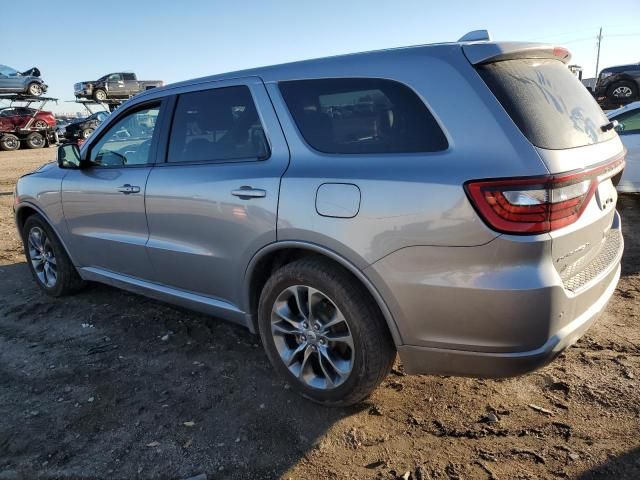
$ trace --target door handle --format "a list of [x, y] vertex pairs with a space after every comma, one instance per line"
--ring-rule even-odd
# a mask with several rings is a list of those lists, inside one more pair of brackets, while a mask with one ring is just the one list
[[262, 198], [266, 196], [266, 191], [262, 189], [256, 189], [249, 186], [243, 186], [238, 189], [232, 191], [231, 194], [240, 198], [246, 200], [254, 198]]
[[139, 193], [140, 191], [140, 187], [138, 186], [134, 186], [129, 184], [125, 184], [117, 188], [118, 192], [125, 194]]

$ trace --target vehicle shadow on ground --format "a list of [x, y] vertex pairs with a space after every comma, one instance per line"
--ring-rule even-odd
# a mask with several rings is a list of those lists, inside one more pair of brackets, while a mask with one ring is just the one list
[[640, 478], [640, 448], [636, 448], [616, 457], [612, 457], [608, 461], [585, 472], [577, 478], [580, 480], [613, 479], [621, 479], [625, 478], [632, 479], [636, 479]]
[[204, 473], [210, 478], [278, 478], [318, 445], [327, 430], [340, 419], [368, 407], [364, 404], [352, 409], [329, 409], [302, 399], [276, 376], [263, 352], [259, 338], [240, 327], [95, 283], [73, 297], [52, 299], [42, 295], [24, 263], [0, 267], [0, 416], [0, 470], [44, 479], [94, 472], [97, 478], [179, 478]]

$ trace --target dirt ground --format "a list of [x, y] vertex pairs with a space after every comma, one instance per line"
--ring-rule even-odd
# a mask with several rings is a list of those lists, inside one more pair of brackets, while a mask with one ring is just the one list
[[626, 245], [621, 282], [605, 313], [581, 341], [548, 367], [523, 377], [499, 381], [427, 376], [405, 376], [399, 364], [366, 404], [345, 410], [323, 408], [300, 398], [275, 376], [256, 337], [242, 328], [98, 284], [71, 298], [51, 299], [42, 295], [29, 275], [14, 227], [11, 208], [13, 187], [17, 176], [55, 157], [54, 148], [38, 151], [0, 152], [0, 480], [30, 478], [180, 479], [205, 473], [208, 479], [315, 478], [411, 478], [415, 479], [520, 478], [640, 478], [640, 196], [620, 197]]

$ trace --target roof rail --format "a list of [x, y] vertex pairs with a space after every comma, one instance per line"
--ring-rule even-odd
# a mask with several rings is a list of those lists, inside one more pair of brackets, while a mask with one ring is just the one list
[[463, 42], [484, 41], [490, 41], [490, 36], [488, 30], [476, 30], [467, 33], [458, 40], [458, 42]]

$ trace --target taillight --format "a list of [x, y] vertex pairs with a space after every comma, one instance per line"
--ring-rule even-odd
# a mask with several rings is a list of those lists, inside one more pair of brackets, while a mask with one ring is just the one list
[[493, 229], [503, 233], [516, 234], [535, 234], [553, 231], [573, 223], [579, 218], [591, 199], [600, 182], [616, 175], [624, 169], [624, 159], [620, 158], [604, 165], [578, 172], [547, 176], [473, 181], [467, 182], [465, 188], [470, 199], [484, 221]]

